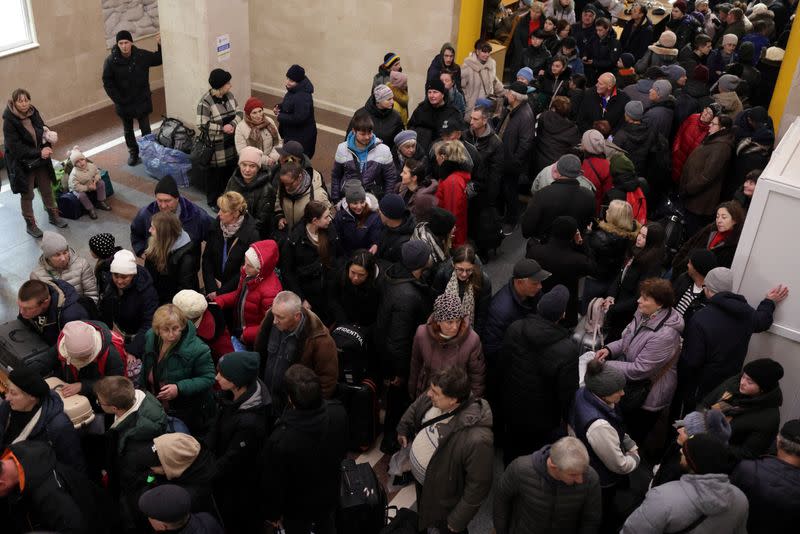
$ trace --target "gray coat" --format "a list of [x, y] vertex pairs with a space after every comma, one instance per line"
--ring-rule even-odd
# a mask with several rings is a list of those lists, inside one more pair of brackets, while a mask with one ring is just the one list
[[[458, 532], [465, 530], [488, 495], [492, 485], [494, 451], [493, 446], [492, 413], [487, 400], [470, 397], [463, 409], [447, 423], [438, 425], [440, 442], [427, 467], [425, 480], [418, 503], [420, 529], [441, 524], [445, 522]], [[409, 437], [409, 447], [414, 436], [421, 429], [423, 417], [432, 405], [431, 399], [424, 393], [405, 412], [397, 428], [398, 435]]]
[[546, 470], [546, 462], [550, 455], [550, 444], [533, 454], [519, 457], [510, 464], [501, 478], [495, 491], [493, 512], [496, 534], [536, 534], [563, 533], [589, 534], [598, 532], [601, 517], [601, 494], [598, 474], [588, 465], [581, 484], [567, 485], [551, 477]]
[[702, 515], [708, 517], [690, 532], [694, 534], [747, 534], [746, 525], [748, 514], [748, 501], [743, 492], [730, 483], [728, 475], [722, 474], [709, 474], [705, 475], [685, 474], [680, 480], [667, 483], [652, 489], [648, 492], [644, 501], [628, 518], [621, 530], [621, 534], [650, 534], [668, 532], [676, 532], [690, 525]]
[[652, 379], [661, 372], [665, 365], [671, 366], [654, 384], [642, 407], [649, 411], [658, 411], [670, 404], [677, 385], [676, 356], [680, 350], [680, 340], [684, 325], [682, 316], [671, 307], [661, 310], [648, 320], [637, 310], [633, 319], [624, 330], [620, 339], [607, 345], [613, 356], [622, 356], [621, 360], [608, 362], [609, 365], [622, 371], [627, 380]]

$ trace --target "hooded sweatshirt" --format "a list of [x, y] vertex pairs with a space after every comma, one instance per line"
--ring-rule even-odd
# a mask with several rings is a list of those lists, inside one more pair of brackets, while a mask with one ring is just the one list
[[748, 502], [743, 492], [731, 484], [727, 474], [686, 474], [678, 481], [670, 482], [657, 487], [648, 492], [644, 502], [631, 514], [621, 530], [621, 534], [641, 534], [657, 532], [677, 532], [689, 526], [703, 515], [707, 518], [690, 531], [694, 534], [715, 534], [720, 533], [745, 534], [748, 511]]

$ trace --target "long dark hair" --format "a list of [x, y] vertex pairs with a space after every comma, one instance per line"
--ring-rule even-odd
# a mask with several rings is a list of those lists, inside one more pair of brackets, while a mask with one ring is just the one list
[[[745, 220], [746, 212], [742, 206], [737, 201], [726, 201], [718, 205], [715, 211], [715, 216], [718, 209], [726, 209], [735, 223], [730, 235], [725, 241], [735, 246], [737, 244], [741, 234]], [[716, 223], [711, 223], [713, 226], [713, 230], [716, 230]]]
[[632, 254], [634, 262], [646, 269], [648, 269], [663, 262], [665, 255], [665, 238], [666, 236], [664, 227], [659, 223], [655, 222], [651, 222], [646, 225], [647, 233], [645, 245], [642, 249], [638, 249], [634, 246]]
[[482, 272], [475, 248], [472, 245], [466, 244], [455, 249], [452, 255], [452, 260], [454, 271], [455, 272], [455, 263], [467, 262], [473, 264], [473, 271], [468, 281], [473, 287], [475, 291], [479, 291], [482, 286]]
[[419, 160], [410, 158], [404, 161], [404, 167], [408, 168], [411, 175], [417, 177], [417, 187], [427, 187], [431, 185], [431, 179], [426, 172], [426, 164]]
[[[312, 200], [306, 206], [304, 210], [303, 220], [306, 224], [310, 224], [314, 219], [318, 219], [324, 216], [328, 213], [328, 207], [320, 201]], [[326, 266], [330, 265], [331, 259], [330, 242], [327, 229], [320, 228], [318, 232], [318, 253], [322, 264]]]
[[367, 272], [367, 279], [364, 285], [367, 286], [372, 286], [376, 284], [377, 263], [374, 255], [365, 249], [358, 249], [352, 253], [352, 254], [346, 263], [342, 275], [342, 285], [350, 284], [349, 277], [349, 270], [352, 265], [356, 265], [364, 268]]

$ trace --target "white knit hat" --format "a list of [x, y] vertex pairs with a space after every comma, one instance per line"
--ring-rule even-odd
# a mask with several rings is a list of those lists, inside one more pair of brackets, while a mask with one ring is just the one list
[[123, 275], [135, 275], [137, 272], [137, 268], [136, 259], [133, 253], [130, 251], [122, 249], [116, 252], [110, 266], [110, 272], [113, 273]]
[[245, 258], [250, 262], [250, 264], [254, 267], [260, 270], [261, 268], [261, 263], [257, 251], [253, 247], [249, 247], [245, 254]]
[[205, 297], [196, 291], [185, 289], [178, 292], [173, 298], [172, 303], [176, 306], [192, 321], [202, 316], [208, 307], [208, 303]]
[[80, 151], [78, 146], [74, 146], [76, 147], [73, 147], [69, 154], [69, 158], [72, 164], [74, 165], [77, 161], [81, 159], [85, 159], [85, 158], [84, 154]]

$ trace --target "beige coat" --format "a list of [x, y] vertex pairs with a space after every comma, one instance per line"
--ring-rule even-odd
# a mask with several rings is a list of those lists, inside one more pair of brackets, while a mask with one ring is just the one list
[[76, 166], [74, 166], [69, 176], [69, 191], [86, 192], [91, 191], [90, 186], [97, 183], [101, 178], [99, 170], [95, 164], [87, 161], [87, 168], [84, 170], [80, 169]]
[[46, 260], [42, 254], [36, 266], [30, 275], [30, 279], [35, 280], [49, 281], [59, 279], [67, 282], [74, 287], [77, 293], [81, 296], [90, 298], [97, 303], [98, 295], [97, 283], [93, 268], [86, 259], [78, 255], [71, 247], [70, 250], [70, 260], [66, 269], [62, 271], [55, 270]]
[[[277, 189], [275, 206], [276, 220], [278, 220], [282, 217], [286, 219], [287, 223], [286, 230], [287, 232], [297, 224], [302, 221], [305, 208], [311, 199], [309, 195], [305, 195], [295, 200], [291, 200], [288, 196], [282, 193], [283, 187], [281, 184]], [[327, 190], [326, 190], [319, 172], [315, 170], [313, 171], [311, 187], [313, 190], [313, 199], [324, 203], [330, 208], [330, 202]]]
[[[263, 151], [261, 166], [265, 168], [272, 162], [277, 162], [279, 155], [274, 148], [283, 144], [279, 134], [277, 144], [274, 144], [272, 136], [265, 127], [261, 132]], [[241, 151], [244, 147], [248, 146], [248, 141], [251, 131], [250, 126], [243, 120], [237, 124], [235, 131], [235, 144], [237, 153]], [[265, 117], [268, 122], [274, 127], [277, 133], [277, 127], [271, 118]]]
[[479, 61], [473, 51], [464, 61], [461, 67], [461, 74], [462, 88], [466, 103], [466, 117], [468, 118], [478, 99], [490, 96], [500, 97], [504, 91], [502, 83], [497, 77], [495, 60], [491, 57], [483, 64]]

